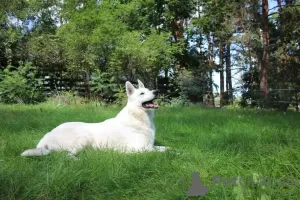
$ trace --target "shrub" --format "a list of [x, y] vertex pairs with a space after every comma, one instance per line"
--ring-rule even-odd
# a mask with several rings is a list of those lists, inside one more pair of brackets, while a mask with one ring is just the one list
[[96, 70], [92, 75], [91, 80], [91, 90], [93, 94], [93, 95], [98, 97], [103, 101], [107, 103], [111, 103], [115, 101], [116, 100], [115, 95], [120, 89], [118, 84], [116, 84], [113, 76], [109, 73], [105, 72], [101, 72], [100, 70]]
[[118, 89], [114, 95], [115, 99], [116, 97], [115, 103], [118, 105], [122, 106], [126, 105], [127, 101], [127, 97], [126, 92], [124, 86], [122, 86], [120, 85]]
[[179, 107], [188, 106], [192, 103], [184, 96], [178, 96], [180, 97], [172, 98], [169, 103], [169, 104], [164, 105], [167, 107]]
[[237, 109], [241, 107], [241, 99], [242, 98], [233, 100], [232, 104], [225, 105], [222, 107], [229, 109]]
[[166, 106], [170, 104], [170, 100], [169, 96], [164, 94], [162, 94], [158, 95], [158, 97], [156, 98], [156, 102], [161, 106]]
[[30, 104], [37, 103], [41, 102], [45, 100], [45, 96], [42, 89], [42, 80], [36, 77], [37, 74], [36, 69], [30, 62], [20, 63], [19, 67], [15, 67], [10, 65], [5, 68], [0, 74], [1, 78], [0, 87], [0, 102], [7, 103], [21, 103]]
[[203, 97], [207, 86], [207, 82], [206, 78], [194, 72], [187, 70], [182, 70], [175, 79], [178, 85], [179, 89], [180, 90], [179, 95], [187, 99], [192, 102], [201, 102], [203, 101]]
[[57, 106], [64, 106], [75, 105], [79, 105], [87, 103], [87, 99], [84, 98], [79, 96], [74, 92], [70, 91], [60, 91], [62, 92], [58, 92], [52, 96], [48, 99], [47, 103]]

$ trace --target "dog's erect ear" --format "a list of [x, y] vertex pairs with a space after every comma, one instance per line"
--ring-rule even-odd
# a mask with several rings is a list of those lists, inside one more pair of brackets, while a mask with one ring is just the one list
[[144, 84], [138, 79], [137, 78], [138, 83], [138, 87], [141, 88], [145, 88]]
[[130, 96], [134, 93], [135, 89], [133, 85], [128, 81], [127, 80], [125, 86], [126, 84], [126, 90], [127, 96]]

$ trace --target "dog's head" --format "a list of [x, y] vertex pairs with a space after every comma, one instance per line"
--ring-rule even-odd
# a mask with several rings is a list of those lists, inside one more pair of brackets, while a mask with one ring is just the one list
[[140, 108], [145, 110], [152, 109], [157, 109], [158, 107], [159, 106], [152, 101], [154, 100], [156, 95], [156, 91], [154, 90], [150, 90], [144, 87], [144, 85], [139, 79], [138, 82], [138, 86], [137, 90], [128, 80], [125, 85], [126, 87], [126, 91], [128, 98], [128, 104], [132, 106]]

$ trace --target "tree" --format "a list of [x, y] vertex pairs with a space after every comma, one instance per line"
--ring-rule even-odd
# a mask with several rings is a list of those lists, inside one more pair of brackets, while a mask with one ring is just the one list
[[268, 80], [269, 59], [269, 15], [268, 17], [269, 11], [268, 0], [262, 0], [262, 32], [263, 48], [262, 59], [261, 63], [260, 76], [260, 88], [263, 97], [267, 97], [269, 91]]
[[171, 62], [172, 62], [173, 56], [174, 51], [177, 51], [176, 46], [172, 46], [169, 44], [170, 42], [167, 34], [162, 33], [158, 34], [153, 30], [150, 35], [146, 35], [138, 31], [128, 32], [123, 35], [120, 39], [116, 45], [115, 51], [113, 52], [109, 61], [110, 71], [114, 72], [118, 76], [125, 76], [127, 80], [135, 80], [140, 77], [155, 86], [156, 77], [158, 76], [161, 70], [168, 69]]
[[[40, 77], [45, 76], [42, 72], [52, 73], [50, 76], [65, 80], [53, 80], [61, 86], [64, 81], [70, 82], [70, 88], [78, 83], [84, 85], [85, 93], [89, 96], [95, 93], [106, 98], [102, 89], [93, 92], [91, 88], [95, 85], [92, 81], [98, 80], [98, 86], [105, 84], [117, 85], [125, 81], [140, 78], [151, 83], [155, 87], [162, 87], [162, 80], [167, 87], [163, 86], [165, 91], [172, 90], [169, 94], [173, 96], [182, 95], [194, 102], [204, 101], [206, 105], [214, 106], [213, 90], [216, 85], [213, 80], [213, 74], [218, 72], [220, 77], [221, 105], [233, 100], [233, 92], [238, 88], [233, 88], [232, 81], [232, 75], [243, 71], [241, 85], [244, 101], [258, 102], [263, 98], [266, 107], [280, 107], [280, 101], [289, 101], [294, 105], [298, 104], [300, 97], [299, 89], [300, 85], [299, 53], [300, 11], [299, 1], [291, 0], [276, 0], [278, 10], [270, 9], [267, 0], [252, 0], [248, 1], [236, 0], [223, 1], [215, 0], [127, 0], [105, 1], [90, 0], [84, 1], [64, 0], [33, 1], [13, 0], [8, 3], [4, 2], [0, 9], [2, 14], [0, 18], [0, 73], [9, 65], [13, 65], [18, 69], [19, 61], [31, 61], [40, 73]], [[114, 96], [110, 90], [109, 95]]]
[[[67, 60], [68, 71], [70, 75], [81, 78], [84, 78], [87, 89], [86, 93], [89, 97], [91, 96], [90, 89], [90, 76], [93, 71], [98, 68], [106, 69], [108, 58], [115, 47], [117, 41], [120, 36], [125, 30], [125, 26], [118, 18], [118, 3], [102, 1], [102, 3], [98, 4], [94, 1], [90, 0], [80, 4], [73, 2], [66, 2], [65, 7], [62, 13], [69, 13], [65, 19], [68, 23], [61, 25], [57, 35], [62, 38], [64, 42]], [[74, 10], [70, 8], [77, 8]], [[114, 24], [110, 23], [114, 21]]]

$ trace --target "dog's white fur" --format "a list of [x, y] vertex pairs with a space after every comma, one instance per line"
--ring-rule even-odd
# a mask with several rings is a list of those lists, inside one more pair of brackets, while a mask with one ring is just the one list
[[105, 148], [117, 150], [125, 152], [130, 152], [149, 151], [156, 150], [163, 151], [167, 149], [166, 147], [154, 147], [155, 131], [155, 127], [153, 121], [154, 113], [154, 109], [150, 109], [142, 107], [142, 103], [154, 99], [155, 97], [154, 91], [145, 88], [143, 83], [138, 80], [138, 90], [129, 82], [126, 82], [126, 91], [128, 98], [127, 104], [116, 117], [104, 121], [100, 123], [93, 123], [73, 122], [63, 123], [44, 136], [40, 141], [35, 149], [30, 149], [23, 152], [20, 156], [34, 156], [45, 155], [53, 151], [60, 151], [65, 150], [74, 155], [85, 147], [90, 146], [94, 148]]

